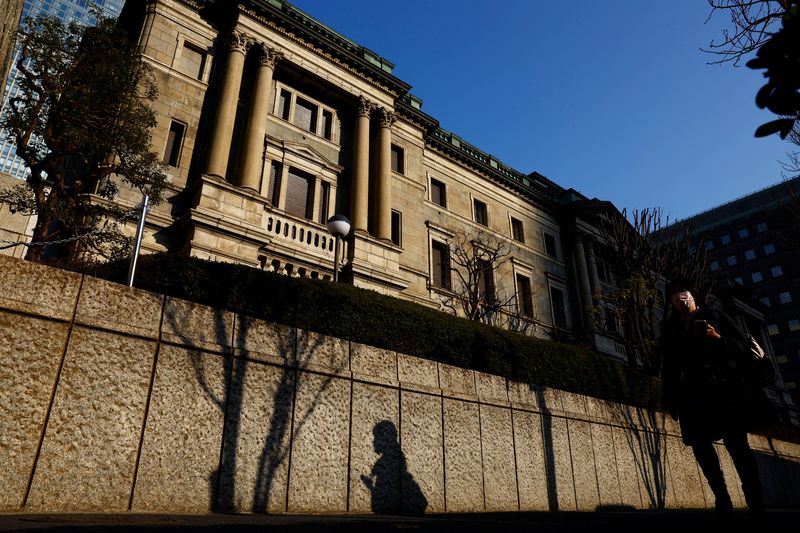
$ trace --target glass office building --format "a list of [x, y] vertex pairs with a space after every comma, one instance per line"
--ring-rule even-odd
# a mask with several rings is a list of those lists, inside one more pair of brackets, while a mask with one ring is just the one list
[[[44, 15], [55, 16], [66, 22], [77, 21], [83, 24], [92, 25], [96, 24], [96, 18], [91, 9], [92, 4], [97, 5], [105, 15], [112, 17], [118, 17], [126, 0], [60, 0], [26, 0], [23, 7], [22, 19]], [[25, 177], [27, 169], [21, 159], [16, 156], [16, 148], [12, 140], [6, 137], [5, 132], [0, 132], [0, 172], [20, 179]], [[3, 96], [1, 111], [5, 112], [9, 100], [16, 94], [19, 72], [16, 66], [19, 51], [15, 49], [10, 71]]]

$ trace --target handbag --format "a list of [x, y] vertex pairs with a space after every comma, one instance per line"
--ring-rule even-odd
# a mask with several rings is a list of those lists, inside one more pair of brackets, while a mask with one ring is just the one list
[[758, 343], [753, 336], [748, 334], [748, 346], [751, 354], [757, 361], [768, 357], [763, 349]]

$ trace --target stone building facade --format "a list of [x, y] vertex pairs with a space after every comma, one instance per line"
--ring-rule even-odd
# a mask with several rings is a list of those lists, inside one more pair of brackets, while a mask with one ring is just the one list
[[[168, 166], [171, 193], [167, 202], [153, 209], [148, 217], [144, 246], [149, 251], [175, 251], [209, 259], [242, 263], [288, 274], [326, 279], [332, 276], [335, 246], [324, 224], [332, 214], [345, 214], [353, 224], [342, 259], [342, 277], [352, 284], [443, 309], [458, 281], [450, 269], [454, 243], [490, 240], [507, 248], [510, 255], [480, 283], [496, 286], [498, 294], [512, 301], [517, 314], [539, 332], [594, 327], [588, 309], [596, 278], [591, 247], [582, 205], [591, 201], [537, 173], [522, 174], [442, 128], [437, 120], [422, 111], [422, 101], [410, 93], [411, 86], [392, 74], [394, 64], [341, 35], [282, 0], [207, 2], [195, 0], [130, 0], [119, 19], [155, 72], [160, 94], [154, 105], [159, 120], [152, 141]], [[619, 343], [599, 333], [603, 351], [622, 357]], [[129, 190], [121, 197], [132, 206], [141, 200]]]

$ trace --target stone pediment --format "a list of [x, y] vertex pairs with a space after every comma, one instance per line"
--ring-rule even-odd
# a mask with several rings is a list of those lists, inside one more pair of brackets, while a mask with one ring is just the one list
[[282, 144], [282, 148], [287, 152], [312, 162], [323, 166], [329, 169], [336, 174], [340, 173], [344, 167], [333, 161], [313, 147], [307, 144], [284, 141]]

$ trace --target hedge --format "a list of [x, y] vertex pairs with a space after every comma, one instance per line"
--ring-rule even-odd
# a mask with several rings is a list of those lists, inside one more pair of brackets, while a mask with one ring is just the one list
[[[651, 408], [659, 406], [660, 384], [658, 380], [583, 347], [535, 338], [473, 322], [414, 303], [342, 283], [290, 277], [245, 266], [169, 255], [148, 255], [140, 258], [135, 281], [136, 287], [267, 320], [427, 359], [502, 376], [518, 381], [589, 395], [603, 399]], [[107, 264], [94, 274], [116, 282], [125, 282], [128, 262]]]

